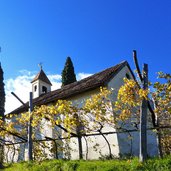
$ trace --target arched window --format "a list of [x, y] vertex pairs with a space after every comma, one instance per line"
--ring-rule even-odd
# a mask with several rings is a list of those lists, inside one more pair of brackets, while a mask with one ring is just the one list
[[130, 79], [130, 76], [127, 72], [126, 74], [126, 78], [129, 79]]
[[34, 92], [38, 91], [37, 90], [37, 85], [35, 85], [34, 88]]
[[43, 86], [42, 87], [42, 91], [43, 93], [47, 93], [47, 87]]

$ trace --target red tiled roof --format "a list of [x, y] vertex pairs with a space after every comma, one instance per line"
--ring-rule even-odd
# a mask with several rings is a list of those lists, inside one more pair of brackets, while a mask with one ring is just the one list
[[[41, 96], [34, 99], [33, 100], [33, 105], [36, 106], [37, 106], [54, 102], [58, 100], [59, 99], [65, 99], [78, 94], [91, 90], [95, 89], [101, 86], [105, 86], [107, 82], [109, 82], [111, 78], [113, 78], [123, 67], [127, 65], [130, 69], [128, 62], [126, 61], [123, 62], [115, 66], [102, 71], [86, 78], [76, 82], [64, 86], [60, 89], [55, 90], [42, 95]], [[24, 112], [29, 109], [22, 105], [18, 108], [11, 112], [9, 113], [17, 114], [23, 112]], [[26, 104], [28, 107], [28, 102]], [[33, 79], [32, 83], [34, 81]]]

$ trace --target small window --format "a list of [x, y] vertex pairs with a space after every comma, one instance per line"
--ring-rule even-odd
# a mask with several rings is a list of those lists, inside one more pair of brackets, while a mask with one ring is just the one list
[[130, 76], [127, 72], [126, 74], [126, 78], [129, 79], [130, 79]]
[[34, 90], [36, 93], [37, 89], [37, 85], [34, 86]]
[[42, 87], [42, 91], [43, 93], [47, 93], [47, 87], [43, 86]]

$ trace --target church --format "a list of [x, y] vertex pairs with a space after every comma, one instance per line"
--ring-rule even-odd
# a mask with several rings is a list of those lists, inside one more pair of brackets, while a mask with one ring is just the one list
[[[52, 84], [41, 67], [39, 72], [31, 82], [33, 97], [33, 105], [37, 106], [53, 104], [59, 99], [71, 101], [74, 104], [79, 104], [82, 100], [86, 99], [99, 92], [100, 87], [107, 87], [107, 89], [113, 89], [112, 95], [110, 100], [113, 102], [117, 99], [117, 93], [119, 89], [123, 84], [123, 78], [135, 79], [134, 75], [127, 61], [124, 61], [120, 63], [79, 81], [63, 86], [59, 89], [51, 91]], [[89, 142], [84, 138], [81, 139], [82, 143], [83, 155], [83, 159], [98, 159], [108, 155], [108, 145], [110, 145], [112, 155], [115, 157], [118, 157], [126, 155], [137, 156], [139, 155], [139, 131], [123, 132], [117, 131], [117, 129], [109, 127], [104, 127], [102, 131], [105, 137], [98, 135], [88, 136]], [[13, 155], [13, 150], [7, 155], [8, 161], [12, 161], [12, 155], [14, 161], [27, 160], [28, 158], [27, 152], [28, 150], [27, 142], [24, 142], [13, 145], [19, 150]], [[157, 136], [155, 132], [149, 130], [147, 131], [148, 147], [148, 156], [158, 156], [158, 145]], [[69, 144], [69, 153], [70, 159], [79, 159], [78, 144], [77, 137], [71, 137], [71, 141]], [[54, 138], [56, 131], [62, 135], [62, 130], [58, 128], [52, 130], [45, 122], [44, 124], [44, 132], [43, 130], [44, 137], [40, 136], [37, 136], [37, 139], [42, 140], [46, 137], [49, 137], [49, 140]], [[25, 104], [16, 109], [9, 113], [19, 115], [24, 112], [28, 111], [28, 103]], [[62, 151], [56, 153], [58, 154], [52, 154], [46, 148], [45, 152], [49, 158], [55, 158], [56, 155], [59, 158], [67, 158], [66, 154]], [[150, 113], [148, 114], [152, 121], [152, 118]], [[153, 126], [153, 120], [149, 125]], [[128, 125], [128, 129], [132, 129], [130, 125]], [[114, 132], [110, 134], [107, 132]], [[108, 143], [104, 140], [107, 139]], [[65, 141], [61, 144], [64, 145]]]

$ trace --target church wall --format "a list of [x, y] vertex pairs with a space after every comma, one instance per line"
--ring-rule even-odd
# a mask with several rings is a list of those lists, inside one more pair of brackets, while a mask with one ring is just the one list
[[[139, 154], [139, 133], [138, 131], [136, 132], [131, 132], [130, 134], [126, 133], [119, 133], [117, 134], [119, 149], [119, 153], [122, 155], [128, 155], [132, 154], [138, 156]], [[123, 78], [127, 76], [125, 75], [128, 74], [132, 80], [133, 78], [133, 77], [128, 67], [126, 65], [108, 84], [108, 88], [114, 88], [114, 90], [111, 96], [112, 101], [115, 101], [117, 97], [117, 93], [120, 87], [124, 84], [123, 79]], [[157, 135], [152, 130], [148, 130], [150, 131], [147, 131], [148, 147], [148, 155], [151, 156], [157, 156], [158, 154], [158, 148]], [[150, 128], [152, 127], [151, 114], [148, 110], [148, 129], [150, 126]], [[125, 128], [128, 130], [129, 130], [136, 129], [130, 125], [131, 121], [131, 119], [130, 119]]]
[[[88, 159], [97, 159], [101, 157], [102, 156], [109, 156], [108, 147], [106, 142], [102, 135], [95, 135], [97, 136], [88, 137], [89, 140], [88, 145], [89, 146], [88, 151]], [[129, 72], [129, 69], [127, 68], [123, 68], [107, 85], [109, 89], [112, 88], [114, 88], [114, 92], [111, 97], [112, 101], [117, 98], [116, 97], [117, 92], [121, 85], [123, 85], [123, 78], [124, 78], [126, 73], [124, 71]], [[118, 139], [118, 135], [115, 133], [113, 134], [105, 135], [105, 136], [109, 142], [111, 147], [113, 156], [118, 157], [120, 152], [119, 148]], [[84, 93], [80, 94], [69, 99], [67, 99], [73, 102], [73, 106], [75, 104], [79, 104], [80, 106], [85, 102], [83, 101], [87, 99], [92, 96], [91, 95], [95, 94], [99, 92], [99, 87], [98, 89]], [[72, 138], [74, 139], [73, 141], [75, 142], [71, 142], [70, 145], [73, 150], [71, 153], [72, 159], [77, 159], [79, 158], [78, 154], [78, 142], [77, 138]], [[102, 132], [112, 132], [116, 132], [116, 130], [113, 126], [113, 128], [106, 125], [107, 126], [102, 129]], [[84, 152], [83, 151], [84, 158], [86, 157], [86, 153], [85, 148], [86, 150], [86, 144], [84, 139], [82, 137], [82, 140]]]
[[[126, 133], [116, 133], [105, 135], [105, 136], [110, 144], [111, 149], [112, 151], [112, 155], [117, 158], [120, 154], [123, 155], [132, 153], [134, 155], [138, 155], [139, 153], [139, 132], [131, 132], [131, 139], [129, 139], [130, 134]], [[83, 151], [83, 155], [84, 159], [94, 159], [98, 159], [103, 156], [109, 156], [109, 151], [108, 146], [105, 140], [102, 136], [103, 135], [95, 135], [97, 136], [92, 136], [86, 137], [87, 143], [83, 137], [82, 139]], [[117, 96], [117, 92], [121, 85], [123, 85], [123, 78], [126, 77], [126, 73], [129, 74], [130, 78], [133, 78], [129, 69], [126, 65], [122, 70], [115, 75], [107, 84], [107, 88], [111, 89], [112, 88], [114, 89], [112, 94], [111, 97], [111, 108], [112, 106], [112, 102], [116, 100]], [[73, 105], [77, 105], [81, 107], [86, 99], [99, 92], [99, 88], [97, 88], [97, 89], [82, 93], [66, 99], [72, 101]], [[67, 155], [70, 153], [70, 158], [73, 159], [79, 159], [78, 146], [78, 142], [77, 138], [71, 138], [71, 140], [69, 144], [69, 146], [72, 150], [68, 152], [68, 154], [62, 153], [60, 150], [60, 158], [65, 157], [63, 158], [67, 158]], [[154, 156], [152, 155], [157, 155], [158, 152], [157, 147], [157, 139], [156, 134], [151, 131], [148, 131], [148, 145], [149, 155]], [[44, 135], [38, 138], [42, 139], [46, 136], [54, 138], [57, 138], [57, 135], [55, 135], [57, 131], [62, 135], [63, 135], [63, 131], [58, 129], [57, 126], [53, 131], [47, 120], [43, 120], [42, 123], [44, 128], [42, 134]], [[24, 145], [19, 145], [23, 148], [20, 151], [20, 152], [15, 159], [15, 161], [19, 161], [22, 157], [22, 156], [26, 156], [23, 158], [27, 159], [27, 152], [28, 154], [27, 144]], [[117, 130], [113, 127], [109, 127], [107, 124], [102, 130], [103, 133], [108, 132], [117, 132]], [[62, 146], [67, 148], [67, 144], [65, 140], [63, 140]], [[128, 123], [127, 128], [128, 129], [132, 129], [132, 128]], [[45, 86], [49, 87], [48, 91], [50, 90], [50, 86], [46, 85]], [[46, 152], [50, 154], [47, 149]], [[36, 85], [39, 82], [35, 82]], [[40, 86], [38, 90], [40, 91]], [[91, 132], [94, 133], [98, 133], [96, 132]], [[47, 83], [42, 83], [45, 84]]]

